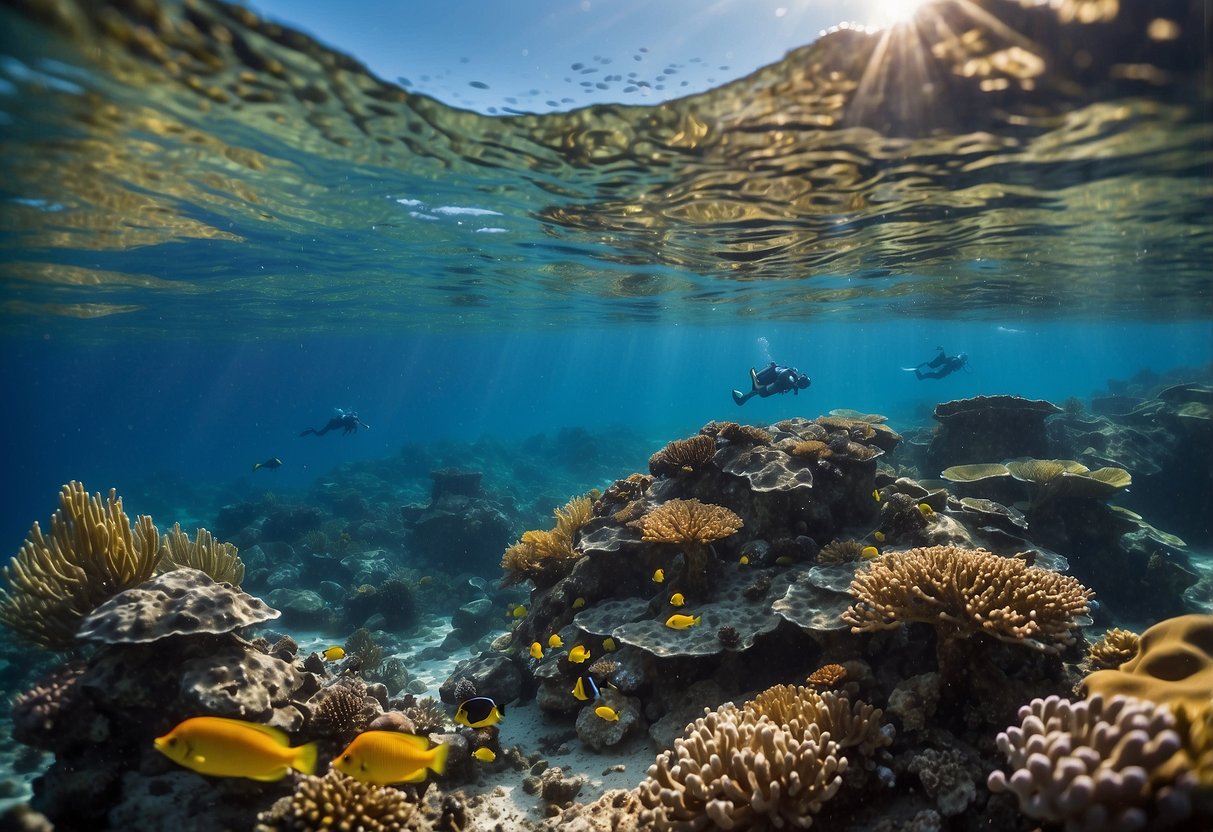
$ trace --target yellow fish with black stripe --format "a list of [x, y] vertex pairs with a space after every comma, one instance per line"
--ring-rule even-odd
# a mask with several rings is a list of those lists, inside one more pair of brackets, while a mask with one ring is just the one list
[[461, 703], [453, 719], [456, 724], [472, 728], [480, 728], [494, 725], [504, 717], [504, 706], [499, 706], [489, 697], [473, 697]]
[[154, 747], [176, 763], [204, 775], [219, 777], [240, 777], [263, 781], [281, 780], [292, 768], [310, 776], [315, 770], [317, 751], [315, 742], [291, 748], [288, 736], [283, 731], [263, 725], [230, 718], [204, 716], [186, 719], [166, 734], [154, 740]]
[[426, 777], [428, 769], [440, 775], [444, 773], [449, 747], [444, 743], [431, 748], [428, 738], [394, 731], [372, 730], [359, 734], [333, 762], [334, 768], [364, 783], [383, 786], [392, 784], [422, 782]]

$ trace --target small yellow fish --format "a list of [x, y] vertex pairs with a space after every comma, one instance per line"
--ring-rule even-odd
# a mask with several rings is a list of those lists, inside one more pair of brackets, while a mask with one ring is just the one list
[[577, 597], [572, 603], [571, 607], [575, 610], [583, 608], [586, 606], [586, 599], [583, 597]]
[[886, 535], [881, 531], [876, 531], [873, 536], [877, 542], [884, 543], [886, 539]]
[[922, 515], [925, 517], [929, 517], [935, 514], [935, 513], [931, 506], [925, 503], [920, 503], [917, 507]]
[[333, 645], [324, 650], [321, 654], [326, 661], [338, 661], [345, 657], [345, 651], [341, 646]]
[[475, 750], [472, 754], [472, 756], [481, 761], [488, 763], [495, 761], [497, 756], [490, 748], [482, 747]]
[[456, 724], [472, 728], [480, 728], [494, 725], [504, 717], [504, 706], [497, 705], [493, 699], [486, 697], [474, 697], [461, 703], [458, 708], [453, 720]]
[[514, 618], [520, 618], [524, 617], [527, 613], [527, 608], [523, 605], [517, 605], [511, 609], [511, 616]]
[[700, 615], [673, 614], [665, 621], [665, 626], [672, 629], [685, 629], [699, 624], [701, 619]]
[[583, 663], [590, 658], [590, 651], [583, 645], [575, 645], [569, 652], [568, 656], [569, 662], [578, 663]]
[[861, 550], [860, 555], [861, 559], [866, 560], [876, 559], [879, 555], [879, 550], [873, 546], [866, 546]]
[[881, 496], [879, 490], [874, 489], [872, 493], [873, 497], [876, 502], [881, 502]]
[[740, 565], [747, 565], [751, 562], [747, 555], [742, 555], [739, 560]]
[[421, 577], [418, 581], [418, 585], [425, 586], [431, 584], [433, 580], [432, 576], [427, 575]]
[[786, 567], [792, 565], [795, 561], [789, 556], [781, 556], [775, 560], [776, 565]]
[[619, 721], [619, 714], [613, 709], [605, 705], [595, 708], [595, 714], [604, 720], [609, 721]]
[[243, 777], [267, 782], [282, 779], [292, 768], [309, 775], [315, 771], [317, 751], [315, 742], [291, 748], [288, 736], [282, 731], [259, 724], [226, 718], [206, 716], [186, 719], [166, 734], [154, 740], [154, 748], [178, 764], [205, 775], [220, 777]]
[[548, 638], [548, 647], [555, 649], [559, 648], [563, 646], [563, 641], [559, 635], [554, 633]]
[[605, 652], [613, 652], [617, 649], [617, 645], [613, 638], [607, 637], [602, 640], [602, 647]]
[[530, 657], [534, 659], [542, 659], [544, 655], [542, 645], [537, 641], [532, 643], [530, 650]]
[[682, 593], [679, 592], [672, 595], [669, 602], [672, 606], [679, 607], [683, 606], [685, 603], [685, 599]]
[[663, 568], [657, 568], [654, 572], [652, 577], [652, 581], [657, 583], [661, 583], [665, 581], [665, 574]]
[[360, 733], [333, 762], [334, 768], [364, 783], [382, 786], [399, 783], [422, 782], [426, 777], [427, 769], [440, 775], [444, 773], [449, 747], [444, 743], [431, 748], [429, 740], [425, 737], [391, 731], [373, 730]]

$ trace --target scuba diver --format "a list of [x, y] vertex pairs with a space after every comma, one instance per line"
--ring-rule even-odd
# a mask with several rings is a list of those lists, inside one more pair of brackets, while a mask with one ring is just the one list
[[302, 431], [298, 436], [312, 435], [321, 436], [332, 430], [341, 428], [344, 435], [357, 432], [360, 427], [370, 429], [369, 425], [361, 421], [356, 412], [346, 412], [338, 409], [338, 415], [329, 420], [323, 428], [318, 430], [311, 428]]
[[914, 368], [901, 368], [906, 371], [913, 371], [918, 380], [929, 379], [941, 379], [963, 368], [967, 367], [968, 361], [967, 355], [962, 353], [952, 357], [946, 356], [943, 346], [937, 347], [938, 355], [929, 362], [923, 362]]
[[763, 398], [779, 393], [793, 392], [798, 395], [798, 390], [809, 388], [811, 379], [794, 368], [779, 367], [772, 361], [760, 372], [751, 367], [750, 374], [753, 389], [746, 393], [736, 390], [732, 391], [733, 399], [738, 406], [744, 405], [749, 399], [756, 395]]

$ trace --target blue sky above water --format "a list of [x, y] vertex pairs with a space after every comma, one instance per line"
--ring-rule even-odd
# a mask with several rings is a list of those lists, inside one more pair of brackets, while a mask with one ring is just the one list
[[252, 0], [251, 7], [270, 19], [298, 28], [366, 63], [374, 73], [387, 80], [405, 79], [409, 88], [456, 106], [486, 112], [567, 110], [592, 104], [614, 102], [650, 104], [707, 90], [782, 58], [787, 51], [811, 42], [824, 30], [842, 23], [877, 25], [919, 4], [913, 0], [853, 0], [847, 3], [806, 0], [560, 0], [487, 2], [483, 0], [456, 0], [440, 3], [404, 3], [388, 0], [341, 4], [318, 0]]

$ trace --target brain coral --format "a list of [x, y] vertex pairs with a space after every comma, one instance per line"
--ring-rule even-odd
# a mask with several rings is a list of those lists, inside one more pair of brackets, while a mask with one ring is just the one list
[[1109, 696], [1120, 694], [1176, 707], [1182, 706], [1197, 711], [1206, 706], [1213, 690], [1213, 615], [1187, 615], [1165, 620], [1152, 626], [1142, 634], [1137, 655], [1114, 670], [1100, 670], [1086, 677], [1083, 683], [1084, 691]]
[[1053, 654], [1074, 642], [1078, 616], [1086, 614], [1091, 593], [1074, 578], [1028, 565], [1022, 559], [1001, 557], [983, 550], [969, 550], [948, 546], [935, 546], [888, 554], [856, 573], [849, 591], [855, 601], [842, 616], [855, 633], [897, 628], [907, 622], [931, 622], [944, 636], [965, 636], [979, 633]]
[[728, 703], [690, 724], [684, 737], [676, 740], [674, 749], [660, 753], [636, 792], [645, 808], [639, 817], [639, 828], [658, 830], [699, 830], [707, 828], [759, 830], [808, 827], [819, 808], [838, 792], [847, 763], [839, 754], [839, 746], [815, 725], [809, 725], [800, 735], [776, 725], [768, 718]]
[[1123, 696], [1106, 700], [1099, 695], [1075, 704], [1055, 696], [1034, 700], [1019, 710], [1021, 725], [999, 734], [996, 742], [1013, 769], [1009, 777], [1000, 770], [989, 774], [988, 785], [993, 793], [1011, 792], [1017, 796], [1021, 812], [1034, 819], [1063, 823], [1067, 832], [1162, 828], [1187, 818], [1191, 811], [1192, 776], [1182, 773], [1177, 777], [1172, 765], [1182, 745], [1169, 709]]
[[260, 600], [226, 583], [217, 583], [201, 570], [180, 568], [163, 574], [138, 587], [120, 593], [98, 607], [81, 622], [78, 634], [79, 639], [107, 643], [138, 643], [151, 642], [170, 636], [203, 633], [226, 633], [279, 617], [280, 613]]
[[59, 509], [52, 515], [50, 538], [44, 537], [36, 521], [17, 555], [3, 571], [9, 588], [0, 590], [0, 621], [26, 640], [43, 647], [62, 649], [72, 646], [80, 620], [113, 595], [150, 579], [161, 556], [158, 532], [150, 516], [138, 516], [133, 527], [114, 489], [103, 502], [100, 494], [90, 496], [80, 483], [73, 481], [61, 488]]

